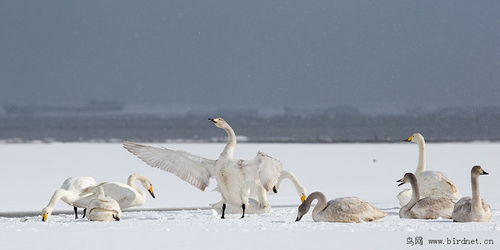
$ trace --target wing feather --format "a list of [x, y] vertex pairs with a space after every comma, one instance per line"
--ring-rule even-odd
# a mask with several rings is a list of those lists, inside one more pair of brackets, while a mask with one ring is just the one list
[[245, 168], [251, 168], [255, 167], [258, 171], [260, 181], [266, 191], [270, 191], [276, 184], [279, 178], [280, 174], [283, 169], [282, 163], [278, 160], [262, 152], [258, 152], [256, 157], [249, 161], [245, 161], [244, 164]]
[[215, 160], [211, 160], [182, 151], [173, 150], [165, 148], [159, 148], [125, 141], [122, 146], [150, 166], [158, 168], [171, 173], [175, 175], [203, 191], [208, 186], [210, 177], [213, 177], [213, 168], [215, 165]]

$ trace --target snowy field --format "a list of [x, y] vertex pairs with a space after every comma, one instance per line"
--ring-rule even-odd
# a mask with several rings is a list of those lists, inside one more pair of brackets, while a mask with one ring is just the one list
[[[500, 207], [499, 182], [500, 163], [500, 143], [465, 143], [427, 144], [427, 169], [443, 171], [458, 185], [462, 195], [470, 195], [470, 168], [477, 163], [491, 175], [480, 177], [481, 192], [484, 199], [489, 202], [494, 210], [492, 223], [453, 223], [449, 220], [436, 220], [432, 221], [400, 219], [398, 215], [399, 205], [395, 197], [404, 187], [398, 187], [396, 181], [406, 172], [414, 172], [417, 160], [417, 145], [408, 143], [394, 144], [239, 144], [235, 155], [245, 159], [253, 157], [259, 149], [283, 161], [284, 168], [295, 173], [309, 192], [322, 191], [330, 199], [343, 196], [357, 196], [384, 210], [389, 215], [378, 222], [355, 224], [325, 223], [313, 223], [310, 212], [299, 222], [294, 222], [299, 198], [291, 184], [285, 180], [278, 193], [270, 196], [271, 205], [283, 205], [264, 215], [250, 215], [244, 219], [239, 219], [239, 215], [228, 215], [226, 220], [221, 220], [213, 210], [201, 209], [174, 211], [151, 211], [125, 212], [121, 221], [109, 223], [90, 222], [84, 219], [74, 220], [72, 215], [52, 215], [46, 223], [41, 222], [41, 216], [1, 217], [9, 213], [32, 212], [38, 213], [47, 203], [54, 190], [69, 176], [93, 176], [99, 181], [118, 181], [125, 182], [129, 174], [137, 172], [151, 178], [155, 189], [156, 199], [149, 197], [143, 208], [203, 208], [219, 200], [219, 193], [207, 191], [202, 192], [169, 173], [149, 167], [122, 148], [120, 144], [63, 143], [45, 144], [0, 144], [0, 165], [2, 170], [0, 216], [0, 249], [76, 249], [103, 248], [192, 249], [254, 249], [258, 248], [293, 249], [330, 249], [369, 248], [400, 249], [408, 246], [407, 238], [423, 237], [423, 246], [415, 245], [420, 249], [444, 247], [452, 249], [486, 248], [491, 249], [500, 244]], [[209, 158], [216, 158], [222, 149], [224, 144], [163, 144], [167, 147], [180, 149]], [[465, 239], [477, 239], [484, 244], [475, 246], [451, 244], [453, 239]], [[430, 245], [427, 240], [444, 239], [443, 245]], [[71, 207], [61, 202], [55, 209], [71, 211]], [[485, 244], [491, 239], [495, 245]], [[214, 182], [207, 190], [214, 187]]]

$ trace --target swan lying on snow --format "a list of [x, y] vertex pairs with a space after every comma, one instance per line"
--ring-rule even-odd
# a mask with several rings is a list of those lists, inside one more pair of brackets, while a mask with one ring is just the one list
[[88, 214], [87, 218], [91, 221], [119, 221], [121, 217], [121, 209], [117, 201], [105, 195], [104, 190], [101, 186], [98, 186], [95, 198], [90, 201], [88, 207]]
[[127, 184], [118, 182], [105, 182], [101, 183], [96, 186], [92, 186], [87, 188], [82, 191], [82, 194], [92, 193], [97, 194], [98, 188], [102, 188], [107, 196], [117, 201], [121, 209], [123, 209], [136, 206], [140, 206], [144, 204], [146, 200], [146, 195], [140, 188], [136, 186], [135, 182], [139, 181], [143, 187], [147, 190], [154, 199], [155, 197], [152, 184], [150, 180], [144, 176], [136, 173], [135, 173], [128, 176]]
[[490, 205], [485, 202], [480, 196], [479, 187], [479, 181], [478, 179], [480, 175], [489, 175], [479, 166], [474, 166], [471, 171], [471, 175], [472, 197], [464, 197], [457, 202], [453, 210], [452, 218], [454, 222], [487, 222], [491, 221], [491, 210]]
[[[416, 143], [418, 144], [419, 154], [417, 168], [414, 174], [418, 180], [420, 194], [423, 197], [441, 197], [448, 198], [456, 202], [461, 196], [456, 186], [444, 173], [436, 171], [426, 171], [426, 165], [425, 158], [426, 160], [425, 138], [419, 133], [415, 133], [404, 141]], [[399, 193], [397, 197], [401, 206], [406, 205], [412, 197], [412, 191], [408, 189]]]
[[[272, 189], [274, 193], [277, 193], [281, 183], [285, 179], [290, 180], [294, 186], [302, 203], [306, 198], [306, 192], [304, 188], [297, 178], [293, 173], [283, 170], [280, 175], [276, 184]], [[257, 196], [257, 190], [252, 187], [249, 200], [249, 206], [247, 206], [245, 212], [248, 214], [260, 214], [267, 213], [271, 211], [271, 207], [259, 203]], [[237, 207], [227, 204], [225, 213], [234, 214], [239, 213], [241, 208]], [[218, 214], [222, 213], [223, 202], [221, 201], [210, 205]], [[219, 191], [218, 187], [213, 191]]]
[[77, 212], [77, 208], [84, 208], [83, 218], [85, 217], [86, 209], [88, 203], [81, 203], [77, 201], [91, 194], [83, 195], [80, 194], [84, 189], [90, 186], [95, 186], [96, 182], [94, 178], [90, 177], [71, 177], [66, 179], [59, 189], [55, 191], [46, 207], [42, 209], [42, 221], [46, 221], [53, 211], [58, 201], [62, 199], [66, 203], [74, 208], [75, 218], [76, 220], [78, 217]]
[[441, 197], [441, 198], [428, 197], [420, 199], [420, 195], [418, 183], [417, 179], [413, 173], [406, 173], [403, 178], [396, 182], [402, 182], [397, 186], [400, 186], [406, 183], [410, 183], [412, 188], [412, 197], [410, 201], [400, 209], [399, 214], [400, 218], [421, 219], [433, 219], [444, 218], [448, 219], [451, 218], [452, 210], [453, 212], [454, 202], [450, 199]]
[[313, 200], [317, 199], [318, 201], [312, 212], [312, 217], [315, 222], [342, 222], [346, 223], [361, 222], [363, 221], [368, 222], [377, 220], [386, 216], [384, 212], [374, 207], [367, 202], [356, 197], [348, 197], [338, 198], [334, 200], [326, 201], [326, 198], [322, 192], [315, 192], [310, 194], [307, 198], [298, 208], [298, 213], [296, 221], [300, 221], [303, 216], [309, 211]]
[[163, 148], [159, 148], [128, 142], [124, 142], [123, 147], [152, 167], [156, 167], [174, 174], [203, 191], [208, 186], [210, 178], [215, 178], [218, 184], [218, 188], [222, 197], [222, 214], [221, 218], [223, 218], [227, 204], [235, 206], [241, 206], [242, 212], [241, 218], [244, 218], [245, 213], [245, 209], [249, 204], [250, 193], [252, 189], [256, 190], [257, 196], [260, 204], [264, 207], [269, 206], [266, 194], [269, 191], [275, 186], [282, 170], [282, 164], [277, 160], [261, 152], [257, 153], [256, 157], [248, 161], [242, 160], [234, 159], [234, 152], [236, 145], [236, 136], [233, 130], [225, 120], [221, 118], [208, 119], [218, 127], [224, 129], [228, 136], [229, 140], [224, 149], [217, 160], [211, 160], [185, 152]]

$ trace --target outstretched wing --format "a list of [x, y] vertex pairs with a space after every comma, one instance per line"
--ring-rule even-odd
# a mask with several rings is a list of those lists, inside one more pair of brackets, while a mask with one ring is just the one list
[[178, 151], [164, 148], [160, 148], [138, 144], [136, 143], [125, 141], [122, 146], [150, 166], [158, 168], [174, 174], [180, 178], [193, 185], [203, 191], [208, 186], [210, 177], [213, 177], [213, 169], [215, 165], [215, 160], [211, 160], [198, 156], [182, 151]]
[[262, 152], [258, 152], [256, 157], [249, 161], [246, 161], [243, 163], [245, 168], [256, 168], [258, 172], [260, 181], [266, 191], [270, 191], [276, 184], [283, 168], [282, 163], [278, 160]]

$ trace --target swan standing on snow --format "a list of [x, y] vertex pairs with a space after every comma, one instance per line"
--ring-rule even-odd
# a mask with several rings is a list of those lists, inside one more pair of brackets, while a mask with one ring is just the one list
[[136, 206], [140, 206], [144, 204], [146, 200], [146, 195], [141, 188], [137, 187], [136, 181], [139, 181], [143, 187], [147, 190], [154, 199], [155, 197], [152, 184], [150, 180], [144, 176], [136, 173], [129, 176], [126, 184], [118, 182], [105, 182], [101, 183], [96, 186], [88, 187], [81, 192], [84, 194], [89, 193], [93, 193], [97, 194], [98, 188], [102, 188], [107, 196], [117, 201], [121, 209], [123, 209]]
[[452, 210], [453, 212], [454, 202], [450, 199], [441, 197], [441, 198], [428, 197], [420, 199], [419, 185], [417, 179], [413, 173], [406, 173], [403, 178], [396, 182], [401, 182], [398, 186], [408, 183], [410, 183], [412, 188], [412, 197], [410, 201], [400, 209], [399, 214], [400, 218], [421, 219], [433, 219], [444, 218], [448, 219], [451, 218]]
[[105, 195], [104, 190], [101, 186], [97, 187], [96, 197], [89, 202], [88, 209], [89, 210], [87, 218], [91, 221], [119, 221], [121, 217], [121, 209], [118, 203], [113, 199]]
[[384, 212], [374, 207], [367, 202], [356, 197], [348, 197], [338, 198], [334, 200], [326, 201], [326, 198], [322, 192], [314, 192], [308, 196], [306, 200], [298, 207], [298, 213], [296, 221], [300, 221], [303, 216], [309, 211], [313, 200], [317, 199], [318, 201], [312, 212], [312, 217], [315, 222], [333, 222], [356, 223], [364, 221], [368, 222], [377, 220], [386, 216]]
[[242, 218], [244, 218], [246, 205], [249, 205], [250, 190], [255, 189], [260, 203], [263, 207], [269, 206], [266, 193], [271, 190], [276, 183], [282, 170], [282, 164], [277, 160], [261, 152], [258, 153], [256, 157], [248, 161], [234, 159], [234, 152], [236, 145], [236, 136], [233, 130], [225, 120], [221, 118], [208, 119], [218, 127], [224, 129], [228, 136], [228, 142], [217, 160], [211, 160], [196, 156], [186, 152], [173, 150], [164, 148], [157, 148], [129, 142], [124, 142], [123, 147], [152, 167], [156, 167], [174, 174], [203, 191], [208, 186], [210, 178], [215, 178], [218, 184], [218, 188], [222, 197], [222, 214], [221, 218], [223, 218], [227, 204], [235, 206], [241, 206], [242, 212]]
[[66, 179], [59, 189], [55, 191], [48, 204], [42, 211], [42, 221], [46, 221], [53, 211], [58, 201], [62, 199], [66, 203], [74, 208], [75, 218], [76, 219], [78, 218], [77, 211], [77, 207], [84, 208], [83, 218], [85, 217], [87, 205], [88, 204], [76, 202], [79, 200], [90, 195], [80, 195], [81, 191], [88, 187], [96, 185], [95, 179], [91, 177], [71, 177]]
[[[417, 143], [419, 152], [417, 168], [415, 172], [415, 175], [418, 180], [420, 193], [423, 197], [441, 197], [448, 198], [454, 201], [458, 200], [461, 197], [456, 186], [444, 173], [436, 171], [426, 171], [426, 159], [425, 138], [419, 133], [415, 133], [404, 141]], [[399, 193], [397, 197], [401, 206], [403, 206], [408, 203], [412, 196], [411, 190], [407, 189]]]
[[471, 175], [472, 197], [464, 197], [457, 202], [453, 210], [452, 218], [454, 222], [489, 222], [492, 216], [491, 211], [490, 205], [485, 202], [480, 196], [479, 187], [479, 181], [478, 179], [480, 175], [489, 175], [479, 166], [474, 166], [471, 171]]
[[[294, 186], [302, 203], [306, 198], [306, 192], [304, 188], [297, 178], [293, 173], [283, 170], [281, 172], [277, 182], [273, 188], [273, 192], [277, 193], [281, 183], [285, 179], [290, 180]], [[270, 206], [266, 206], [259, 203], [257, 196], [257, 192], [256, 188], [252, 188], [251, 193], [249, 200], [249, 206], [247, 206], [245, 212], [248, 214], [261, 214], [270, 212]], [[227, 214], [235, 214], [240, 212], [240, 208], [227, 204], [225, 212]], [[221, 201], [210, 205], [217, 213], [221, 214], [222, 210], [223, 202]], [[214, 191], [219, 191], [217, 187]]]

